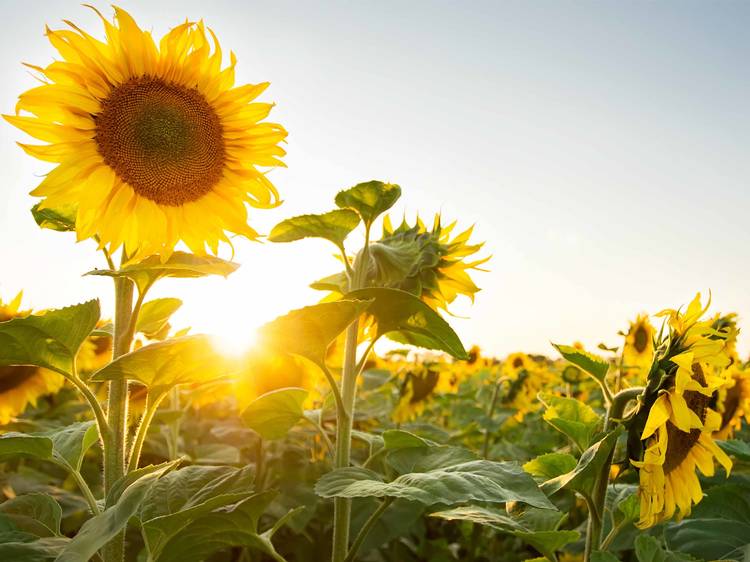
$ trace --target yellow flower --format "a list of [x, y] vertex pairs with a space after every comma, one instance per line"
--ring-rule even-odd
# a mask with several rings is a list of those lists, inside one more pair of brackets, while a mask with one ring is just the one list
[[401, 389], [399, 401], [392, 413], [392, 417], [395, 422], [400, 423], [411, 421], [423, 413], [426, 406], [434, 395], [441, 394], [455, 393], [462, 380], [461, 374], [450, 363], [437, 363], [405, 364], [404, 369], [404, 379]]
[[234, 87], [236, 58], [231, 52], [230, 65], [222, 70], [222, 50], [213, 32], [202, 23], [183, 22], [156, 43], [150, 32], [142, 30], [125, 10], [116, 7], [113, 24], [102, 17], [107, 39], [100, 41], [69, 21], [69, 29], [47, 30], [47, 36], [61, 57], [44, 68], [33, 66], [43, 84], [20, 95], [15, 114], [4, 118], [45, 145], [20, 144], [28, 154], [56, 165], [31, 194], [43, 198], [41, 207], [74, 210], [78, 240], [95, 238], [112, 252], [122, 245], [132, 260], [152, 254], [169, 255], [180, 240], [196, 254], [206, 254], [206, 246], [215, 254], [220, 241], [229, 242], [228, 232], [254, 238], [258, 235], [247, 223], [247, 204], [263, 209], [278, 205], [278, 192], [258, 167], [280, 166], [284, 150], [277, 145], [287, 136], [281, 125], [263, 122], [273, 104], [251, 102], [265, 90], [269, 83]]
[[716, 409], [721, 416], [721, 426], [712, 436], [717, 439], [729, 439], [733, 437], [735, 431], [741, 428], [743, 419], [750, 424], [750, 370], [734, 364], [728, 369], [727, 378], [727, 384], [719, 388], [715, 396]]
[[538, 393], [554, 378], [550, 370], [545, 367], [541, 362], [536, 361], [524, 353], [518, 352], [509, 355], [502, 364], [501, 370], [502, 376], [507, 380], [502, 397], [502, 404], [517, 410], [515, 417], [516, 421], [521, 421], [526, 414], [539, 409], [541, 405], [537, 398]]
[[[12, 419], [22, 413], [29, 404], [35, 405], [38, 398], [43, 395], [56, 393], [64, 385], [64, 378], [59, 374], [46, 369], [33, 366], [0, 366], [0, 426], [10, 423]], [[28, 316], [29, 311], [19, 311], [22, 295], [20, 292], [11, 302], [5, 304], [0, 298], [0, 322], [8, 321], [14, 318]]]
[[711, 435], [722, 426], [722, 416], [710, 407], [713, 395], [727, 383], [723, 370], [729, 363], [726, 342], [731, 333], [717, 331], [711, 328], [711, 322], [700, 320], [705, 311], [698, 295], [684, 313], [672, 310], [663, 313], [669, 317], [670, 333], [659, 342], [656, 365], [651, 371], [645, 393], [641, 399], [643, 404], [631, 426], [631, 438], [644, 448], [631, 462], [639, 470], [640, 519], [637, 526], [647, 528], [673, 517], [680, 519], [690, 514], [693, 505], [701, 501], [703, 495], [696, 470], [707, 476], [715, 475], [715, 459], [729, 472], [732, 464], [730, 459], [715, 443]]
[[653, 361], [655, 349], [654, 344], [655, 331], [647, 315], [643, 314], [637, 317], [635, 321], [631, 323], [628, 331], [625, 337], [625, 342], [623, 348], [623, 357], [624, 371], [629, 374], [634, 374], [638, 380], [644, 379], [647, 375]]
[[[77, 358], [77, 365], [79, 372], [86, 373], [93, 373], [106, 365], [112, 360], [113, 342], [112, 337], [108, 336], [89, 336], [83, 343], [79, 351]], [[96, 328], [101, 328], [109, 323], [105, 321], [99, 321]]]
[[466, 260], [481, 249], [484, 244], [468, 244], [474, 227], [468, 229], [451, 239], [456, 222], [442, 227], [440, 214], [435, 216], [433, 227], [429, 231], [419, 217], [414, 226], [409, 226], [404, 220], [398, 228], [394, 229], [388, 216], [384, 217], [382, 238], [371, 245], [374, 269], [371, 273], [372, 285], [397, 288], [413, 293], [434, 309], [446, 309], [461, 294], [473, 300], [475, 294], [480, 290], [471, 279], [468, 271], [481, 270], [480, 266], [488, 261], [491, 256], [471, 261]]

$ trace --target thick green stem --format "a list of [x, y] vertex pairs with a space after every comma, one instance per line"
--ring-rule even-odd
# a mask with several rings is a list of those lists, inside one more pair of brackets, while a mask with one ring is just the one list
[[[611, 466], [614, 454], [614, 446], [597, 477], [591, 498], [587, 500], [589, 512], [584, 560], [589, 562], [592, 552], [599, 549], [601, 544], [602, 522]], [[606, 414], [604, 427], [605, 431], [611, 431], [616, 423], [622, 418], [625, 408], [630, 401], [636, 399], [643, 391], [643, 387], [633, 387], [619, 392], [612, 397]]]
[[[109, 431], [108, 437], [104, 444], [104, 481], [105, 497], [116, 481], [124, 475], [127, 434], [128, 394], [128, 384], [126, 380], [117, 380], [109, 382], [109, 390], [107, 420]], [[113, 344], [113, 360], [129, 352], [132, 342], [131, 323], [134, 286], [132, 281], [122, 276], [114, 279], [116, 301]], [[124, 530], [111, 540], [103, 549], [103, 562], [121, 562], [124, 557]]]
[[395, 498], [389, 497], [383, 500], [375, 511], [370, 516], [361, 529], [352, 544], [351, 548], [345, 558], [343, 562], [353, 562], [360, 547], [369, 534], [373, 527]]

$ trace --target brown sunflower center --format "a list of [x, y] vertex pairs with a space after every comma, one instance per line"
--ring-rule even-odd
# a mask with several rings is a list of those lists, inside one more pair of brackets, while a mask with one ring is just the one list
[[178, 206], [198, 199], [209, 192], [222, 176], [225, 154], [222, 126], [218, 115], [198, 90], [167, 82], [158, 78], [145, 76], [132, 79], [114, 88], [102, 105], [102, 111], [95, 116], [97, 148], [104, 160], [116, 173], [120, 179], [130, 185], [136, 193], [161, 205]]
[[513, 368], [519, 368], [523, 367], [524, 363], [523, 359], [519, 357], [518, 357], [513, 360], [512, 365]]
[[425, 400], [431, 393], [437, 385], [439, 381], [439, 373], [429, 370], [423, 375], [411, 375], [411, 382], [413, 394], [410, 399], [410, 404], [414, 404]]
[[[701, 433], [701, 429], [694, 429], [689, 432], [680, 431], [672, 422], [667, 422], [667, 449], [663, 468], [665, 475], [669, 473], [680, 465], [687, 457], [694, 446], [699, 440]], [[706, 418], [706, 411], [709, 406], [710, 397], [695, 391], [685, 391], [683, 395], [689, 409], [695, 413], [703, 423]], [[705, 379], [702, 369], [697, 363], [692, 366], [693, 374], [693, 379], [705, 386]]]
[[0, 366], [0, 394], [18, 387], [36, 374], [38, 368], [31, 366]]
[[634, 347], [638, 353], [643, 353], [646, 349], [648, 345], [648, 333], [643, 325], [639, 325], [636, 329], [634, 336]]
[[726, 395], [723, 406], [721, 429], [724, 429], [733, 419], [739, 407], [742, 394], [741, 385], [739, 381], [737, 381], [734, 386], [728, 389]]

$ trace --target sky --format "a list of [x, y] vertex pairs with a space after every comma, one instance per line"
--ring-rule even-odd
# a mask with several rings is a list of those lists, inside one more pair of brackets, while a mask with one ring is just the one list
[[[489, 272], [473, 276], [482, 290], [473, 302], [456, 302], [450, 321], [465, 343], [501, 355], [518, 350], [551, 354], [550, 341], [619, 344], [617, 332], [639, 313], [683, 306], [699, 291], [713, 294], [713, 311], [737, 311], [741, 321], [750, 320], [749, 210], [750, 78], [748, 71], [750, 3], [735, 1], [647, 1], [339, 2], [138, 1], [122, 2], [142, 26], [160, 36], [181, 21], [202, 19], [215, 30], [225, 50], [237, 53], [237, 83], [272, 82], [262, 99], [277, 103], [270, 117], [289, 130], [287, 167], [269, 174], [285, 202], [278, 209], [251, 211], [250, 224], [266, 234], [278, 221], [294, 215], [331, 210], [336, 191], [373, 178], [400, 184], [404, 192], [393, 213], [429, 217], [436, 212], [467, 226], [475, 224], [475, 241], [485, 241]], [[105, 263], [92, 242], [75, 243], [74, 235], [38, 230], [28, 210], [35, 201], [28, 194], [48, 169], [15, 146], [24, 136], [5, 122], [0, 124], [0, 297], [8, 300], [23, 288], [27, 307], [58, 307], [98, 296], [107, 314], [112, 314], [112, 280], [82, 274]], [[290, 309], [314, 303], [321, 297], [306, 284], [339, 269], [326, 242], [312, 240], [280, 245], [236, 240], [234, 259], [243, 265], [229, 279], [167, 280], [156, 287], [152, 296], [178, 296], [186, 302], [174, 319], [175, 326], [221, 335], [236, 345], [250, 341], [255, 328]], [[56, 29], [68, 18], [101, 38], [101, 25], [90, 11], [75, 2], [3, 0], [4, 29], [0, 37], [0, 111], [12, 113], [17, 95], [36, 84], [20, 63], [48, 64], [55, 54], [43, 35], [45, 23]], [[750, 350], [750, 336], [740, 337], [740, 351]]]

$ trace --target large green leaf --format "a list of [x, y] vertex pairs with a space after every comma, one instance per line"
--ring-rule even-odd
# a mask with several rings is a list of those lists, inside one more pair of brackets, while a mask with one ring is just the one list
[[81, 345], [94, 328], [100, 316], [99, 300], [92, 301], [59, 309], [47, 311], [43, 314], [20, 317], [4, 322], [0, 322], [0, 365], [33, 365], [47, 368], [70, 374], [73, 367], [73, 361]]
[[501, 463], [483, 460], [476, 460], [426, 472], [405, 474], [388, 483], [384, 482], [379, 474], [369, 470], [357, 467], [337, 469], [323, 476], [315, 486], [316, 493], [323, 497], [394, 497], [417, 501], [426, 505], [444, 504], [449, 505], [471, 501], [503, 502], [512, 501], [521, 501], [537, 507], [553, 509], [552, 505], [530, 476], [524, 472], [518, 464], [510, 462]]
[[99, 438], [98, 428], [95, 421], [87, 421], [85, 422], [77, 422], [66, 427], [41, 434], [40, 435], [50, 438], [53, 444], [53, 449], [52, 453], [54, 460], [72, 470], [80, 470], [82, 461], [86, 452]]
[[0, 533], [0, 560], [11, 562], [50, 562], [56, 559], [65, 546], [69, 543], [70, 539], [63, 537], [46, 537], [38, 538], [33, 534], [21, 532]]
[[303, 405], [309, 393], [306, 389], [299, 388], [282, 388], [264, 394], [256, 399], [242, 412], [241, 417], [245, 424], [259, 434], [264, 439], [282, 439], [289, 431], [304, 415], [304, 409]]
[[238, 268], [239, 264], [229, 262], [213, 256], [198, 256], [183, 252], [175, 252], [163, 263], [160, 256], [151, 256], [140, 262], [126, 265], [119, 270], [94, 270], [87, 273], [87, 275], [92, 275], [116, 277], [126, 277], [132, 279], [141, 291], [149, 286], [162, 277], [191, 278], [213, 275], [220, 275], [226, 277]]
[[60, 536], [60, 524], [62, 516], [61, 506], [50, 495], [39, 493], [30, 493], [11, 498], [0, 504], [0, 516], [9, 519], [18, 530], [42, 537]]
[[571, 346], [552, 344], [566, 360], [580, 368], [595, 378], [600, 381], [604, 381], [610, 366], [608, 362], [599, 356]]
[[315, 237], [327, 239], [338, 246], [342, 246], [346, 237], [360, 224], [360, 217], [356, 212], [349, 209], [340, 209], [321, 214], [308, 214], [287, 219], [276, 225], [272, 230], [268, 238], [273, 242], [290, 242], [309, 237]]
[[450, 510], [432, 513], [431, 516], [447, 520], [463, 520], [482, 525], [489, 526], [516, 536], [543, 554], [548, 560], [555, 561], [555, 553], [567, 544], [577, 541], [580, 537], [580, 532], [571, 530], [541, 529], [530, 527], [523, 521], [512, 517], [495, 508], [479, 506], [462, 506]]
[[671, 523], [666, 526], [665, 535], [670, 549], [685, 552], [704, 560], [739, 560], [750, 548], [750, 486], [746, 484], [725, 484], [708, 489], [706, 496], [695, 508], [690, 518], [677, 523]]
[[397, 185], [374, 180], [358, 184], [351, 188], [338, 193], [335, 198], [335, 203], [341, 208], [349, 208], [357, 211], [365, 223], [369, 227], [379, 215], [391, 208], [399, 198], [401, 194], [401, 188]]
[[268, 323], [259, 329], [258, 334], [259, 343], [280, 351], [302, 356], [321, 366], [325, 365], [326, 352], [330, 344], [371, 304], [365, 300], [341, 300], [336, 302], [322, 303], [295, 310]]
[[547, 393], [540, 393], [539, 398], [546, 408], [543, 419], [572, 440], [582, 453], [591, 445], [592, 439], [602, 425], [601, 417], [589, 406], [573, 398], [557, 396]]
[[229, 374], [233, 368], [229, 362], [220, 355], [208, 336], [197, 335], [175, 338], [145, 346], [118, 358], [91, 376], [91, 381], [121, 380], [125, 379], [137, 382], [148, 387], [150, 392], [157, 393], [165, 391], [177, 385], [208, 382]]
[[717, 444], [728, 454], [733, 456], [738, 460], [744, 462], [750, 462], [750, 443], [741, 440], [733, 439], [734, 440], [721, 441], [717, 441]]
[[558, 453], [554, 452], [541, 455], [529, 461], [523, 465], [524, 470], [533, 476], [547, 480], [554, 478], [567, 473], [575, 469], [577, 462], [576, 458], [567, 453]]
[[31, 210], [35, 222], [42, 228], [63, 232], [71, 231], [75, 231], [76, 213], [76, 207], [69, 207], [53, 209], [49, 208], [41, 208], [41, 203], [36, 203]]
[[597, 477], [617, 442], [618, 437], [624, 430], [619, 425], [618, 428], [610, 432], [586, 450], [581, 456], [575, 468], [569, 472], [547, 481], [542, 486], [547, 494], [552, 494], [564, 488], [575, 491], [587, 496], [591, 494]]
[[182, 459], [176, 459], [176, 460], [164, 462], [157, 465], [149, 465], [134, 470], [128, 473], [116, 481], [107, 493], [104, 504], [108, 507], [116, 503], [122, 493], [126, 489], [132, 484], [149, 474], [156, 473], [163, 475], [172, 470], [181, 464]]
[[189, 466], [166, 474], [150, 489], [138, 513], [142, 528], [142, 533], [149, 552], [154, 559], [158, 559], [168, 542], [183, 529], [195, 521], [219, 508], [234, 504], [247, 498], [252, 494], [253, 471], [248, 467], [241, 469], [226, 467]]
[[141, 308], [136, 327], [136, 331], [142, 333], [148, 337], [152, 338], [164, 330], [168, 325], [170, 317], [182, 306], [182, 300], [175, 298], [161, 298], [144, 303]]
[[477, 455], [470, 450], [460, 447], [441, 445], [402, 430], [388, 430], [383, 433], [384, 446], [387, 452], [387, 463], [400, 474], [416, 472], [427, 472], [439, 468], [444, 468], [477, 459]]
[[232, 547], [243, 547], [258, 551], [278, 562], [285, 561], [276, 551], [271, 540], [276, 531], [286, 522], [293, 512], [289, 513], [264, 533], [259, 532], [259, 520], [277, 494], [277, 491], [267, 491], [250, 496], [234, 505], [218, 509], [192, 522], [165, 543], [158, 556], [154, 558], [157, 562], [204, 562], [214, 552]]
[[26, 434], [14, 432], [10, 432], [0, 436], [0, 461], [17, 456], [22, 456], [43, 459], [49, 459], [52, 457], [53, 445], [52, 440], [47, 437]]
[[377, 323], [377, 335], [385, 335], [399, 342], [429, 349], [443, 351], [459, 359], [467, 359], [468, 356], [459, 338], [447, 322], [435, 311], [417, 297], [407, 292], [396, 289], [384, 288], [370, 288], [347, 293], [346, 298], [367, 300], [374, 299], [367, 309], [367, 313], [373, 316]]
[[95, 555], [97, 551], [121, 531], [126, 525], [131, 517], [135, 515], [148, 492], [161, 475], [161, 472], [152, 472], [129, 485], [122, 493], [116, 503], [99, 514], [86, 521], [75, 536], [64, 548], [55, 562], [87, 562]]

